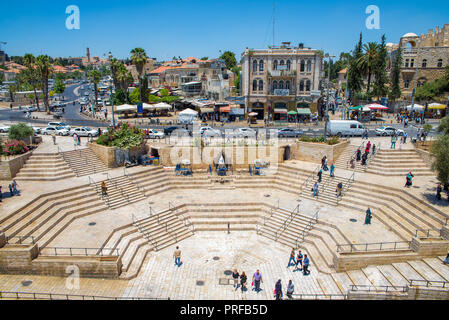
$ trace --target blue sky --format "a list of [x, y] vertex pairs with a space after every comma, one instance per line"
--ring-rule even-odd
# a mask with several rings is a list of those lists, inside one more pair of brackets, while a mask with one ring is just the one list
[[[86, 1], [82, 0], [34, 1], [23, 0], [19, 1], [1, 1], [2, 12], [0, 20], [0, 41], [6, 41], [5, 51], [10, 55], [22, 55], [28, 52], [35, 54], [48, 54], [52, 56], [83, 56], [88, 46], [92, 55], [102, 56], [111, 50], [115, 57], [124, 58], [129, 56], [129, 51], [135, 47], [143, 47], [149, 56], [164, 60], [170, 59], [174, 56], [219, 57], [219, 51], [232, 50], [238, 59], [245, 48], [265, 48], [273, 42], [272, 31], [273, 0], [173, 0], [169, 1], [115, 0]], [[275, 12], [275, 40], [277, 45], [282, 41], [290, 41], [294, 44], [303, 43], [307, 46], [323, 50], [337, 55], [342, 51], [352, 50], [362, 30], [364, 41], [379, 41], [384, 32], [388, 42], [397, 43], [401, 35], [410, 32], [420, 34], [449, 22], [449, 1], [397, 1], [307, 0], [277, 0]], [[380, 30], [368, 30], [364, 24], [368, 15], [364, 12], [368, 5], [377, 5], [380, 10]], [[68, 5], [77, 5], [80, 10], [80, 30], [67, 30], [65, 26], [67, 16], [65, 12]]]

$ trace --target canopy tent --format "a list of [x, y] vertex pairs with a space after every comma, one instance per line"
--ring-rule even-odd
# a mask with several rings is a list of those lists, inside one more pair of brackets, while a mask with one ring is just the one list
[[121, 112], [132, 111], [136, 111], [137, 113], [137, 106], [133, 105], [126, 104], [122, 104], [124, 105], [116, 106], [114, 111], [119, 113]]
[[[414, 104], [413, 106], [413, 110], [424, 110], [424, 107], [423, 106], [418, 104]], [[412, 105], [409, 105], [407, 106], [406, 107], [407, 110], [412, 110]]]
[[184, 110], [180, 112], [179, 111], [179, 115], [187, 116], [191, 115], [189, 116], [194, 116], [198, 115], [198, 112], [189, 108], [188, 108]]
[[372, 110], [388, 110], [388, 107], [375, 103], [373, 104], [369, 104], [364, 106], [370, 108]]
[[201, 112], [201, 113], [205, 114], [203, 113], [212, 113], [214, 112], [214, 108], [204, 107], [200, 108]]
[[[143, 103], [143, 110], [171, 110], [171, 105], [164, 103], [159, 103], [154, 105]], [[137, 106], [135, 105], [124, 104], [124, 105], [117, 106], [114, 111], [118, 113], [133, 112], [137, 112]]]
[[359, 110], [363, 108], [363, 106], [361, 105], [357, 106], [355, 106], [349, 107], [349, 110]]
[[219, 111], [222, 113], [229, 113], [231, 109], [231, 108], [230, 106], [226, 106], [224, 107], [220, 107]]
[[310, 108], [297, 108], [297, 114], [300, 115], [311, 115], [311, 112]]
[[428, 105], [428, 109], [445, 109], [446, 107], [447, 106], [442, 104], [436, 103], [432, 103]]
[[253, 117], [258, 115], [258, 113], [254, 112], [252, 112], [248, 114], [250, 117]]

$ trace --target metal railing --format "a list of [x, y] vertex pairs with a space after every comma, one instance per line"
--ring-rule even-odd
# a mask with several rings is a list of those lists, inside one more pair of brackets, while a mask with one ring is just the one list
[[290, 213], [290, 214], [286, 220], [283, 223], [280, 228], [276, 231], [275, 236], [275, 241], [278, 240], [278, 239], [281, 234], [291, 223], [296, 215], [299, 214], [299, 210], [300, 204], [298, 204]]
[[355, 150], [351, 155], [347, 161], [346, 166], [348, 169], [350, 162], [351, 159], [356, 157], [357, 151], [358, 149], [363, 150], [363, 149], [365, 142], [363, 141]]
[[314, 178], [320, 169], [321, 167], [319, 164], [314, 170], [306, 179], [302, 184], [300, 188], [300, 195], [303, 191], [304, 187], [306, 187], [309, 182], [309, 180]]
[[296, 300], [347, 300], [347, 294], [292, 294], [293, 299]]
[[7, 235], [6, 239], [6, 243], [11, 244], [11, 243], [18, 244], [35, 244], [36, 242], [34, 236], [16, 236], [8, 237]]
[[39, 254], [49, 256], [119, 256], [119, 252], [118, 248], [113, 249], [111, 248], [81, 248], [59, 247], [45, 247], [39, 249]]
[[413, 279], [409, 279], [410, 286], [421, 286], [430, 287], [445, 288], [449, 288], [449, 281], [432, 281], [421, 279], [423, 280]]
[[362, 285], [350, 285], [349, 290], [352, 291], [374, 292], [407, 292], [409, 287], [405, 286], [382, 286]]
[[183, 221], [185, 227], [189, 228], [190, 226], [191, 228], [193, 233], [195, 233], [195, 229], [194, 225], [191, 221], [190, 218], [182, 213], [178, 214], [176, 213], [177, 211], [176, 206], [171, 202], [169, 202], [169, 210], [173, 212], [173, 214], [179, 218], [180, 215], [181, 217], [181, 219], [179, 220]]
[[[317, 211], [311, 219], [310, 218], [306, 226], [298, 236], [295, 241], [296, 245], [296, 248], [299, 248], [299, 244], [303, 242], [304, 242], [305, 237], [309, 234], [310, 230], [312, 230], [314, 225], [317, 223], [318, 223], [319, 210], [317, 210]], [[301, 237], [301, 242], [299, 242], [299, 240]]]
[[381, 149], [382, 142], [379, 142], [377, 145], [373, 144], [373, 147], [376, 146], [376, 150], [374, 154], [370, 151], [368, 158], [366, 162], [365, 169], [366, 170], [370, 163], [375, 157], [377, 154]]
[[337, 195], [337, 205], [341, 201], [346, 191], [347, 192], [349, 190], [351, 183], [351, 182], [355, 181], [355, 170], [354, 170], [350, 177], [345, 181], [345, 183], [342, 188], [341, 193], [340, 195]]
[[91, 185], [94, 189], [96, 193], [100, 196], [103, 201], [104, 199], [106, 203], [109, 208], [110, 208], [110, 203], [109, 196], [106, 194], [107, 195], [103, 195], [101, 188], [95, 181], [91, 176], [88, 176], [89, 181], [89, 185]]
[[426, 238], [440, 238], [440, 232], [439, 230], [429, 229], [416, 229], [415, 233], [415, 237]]
[[26, 292], [18, 292], [4, 291], [0, 291], [0, 299], [13, 299], [36, 300], [171, 300], [168, 298], [158, 298], [136, 297], [113, 297], [103, 296], [81, 295], [68, 294], [56, 293], [48, 293]]
[[337, 244], [337, 252], [350, 252], [348, 253], [357, 252], [380, 251], [402, 250], [406, 250], [411, 248], [411, 241], [399, 241], [395, 242], [385, 242], [371, 243], [349, 244]]

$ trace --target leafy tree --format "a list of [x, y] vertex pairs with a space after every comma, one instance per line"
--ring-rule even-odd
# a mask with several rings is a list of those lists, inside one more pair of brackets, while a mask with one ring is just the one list
[[140, 88], [135, 88], [129, 95], [129, 102], [132, 104], [136, 104], [140, 102]]
[[221, 60], [222, 58], [225, 62], [226, 66], [228, 70], [232, 70], [237, 64], [237, 61], [233, 52], [229, 51], [225, 51], [220, 57]]
[[[131, 60], [132, 62], [136, 67], [139, 77], [139, 86], [142, 87], [142, 82], [143, 69], [147, 61], [147, 55], [144, 49], [140, 48], [136, 48], [132, 50], [131, 51]], [[142, 101], [142, 96], [143, 90], [139, 90], [140, 97], [140, 101]]]
[[377, 58], [374, 63], [374, 72], [375, 80], [373, 88], [373, 92], [375, 96], [380, 97], [386, 96], [388, 90], [386, 86], [387, 81], [388, 81], [386, 68], [387, 64], [387, 58], [386, 39], [385, 35], [382, 35], [381, 42], [378, 48]]
[[436, 98], [443, 95], [446, 97], [449, 90], [449, 66], [446, 67], [446, 71], [445, 75], [441, 78], [431, 82], [428, 82], [417, 88], [416, 91], [415, 96], [417, 100], [437, 100]]
[[167, 89], [161, 89], [159, 92], [161, 97], [165, 97], [169, 95], [169, 90]]
[[0, 85], [2, 85], [5, 80], [5, 77], [3, 72], [0, 72]]
[[97, 108], [98, 90], [98, 84], [100, 81], [101, 77], [101, 73], [97, 70], [94, 70], [90, 72], [90, 81], [94, 84], [95, 100], [95, 108]]
[[364, 44], [363, 46], [365, 53], [359, 58], [357, 63], [358, 67], [362, 74], [368, 76], [367, 83], [367, 92], [370, 92], [371, 79], [376, 62], [378, 58], [379, 46], [376, 42], [369, 42], [368, 44]]
[[437, 129], [437, 131], [444, 134], [445, 135], [449, 135], [449, 116], [445, 116], [441, 121]]
[[66, 86], [64, 82], [58, 79], [57, 81], [56, 79], [54, 86], [54, 90], [56, 94], [61, 94], [65, 92]]
[[113, 96], [113, 104], [116, 105], [122, 105], [126, 103], [127, 99], [127, 97], [124, 90], [122, 89], [118, 89]]
[[361, 91], [363, 84], [363, 77], [358, 64], [359, 59], [363, 56], [362, 47], [363, 46], [362, 41], [362, 33], [360, 33], [359, 41], [353, 51], [352, 57], [349, 61], [348, 82], [348, 88], [350, 92], [350, 97], [355, 94]]
[[205, 61], [209, 59], [209, 57], [203, 57], [199, 60]]
[[17, 85], [15, 84], [10, 84], [8, 89], [11, 101], [14, 102], [14, 94], [17, 90]]
[[26, 73], [28, 82], [32, 85], [36, 102], [37, 107], [40, 112], [39, 100], [39, 96], [37, 94], [37, 90], [41, 87], [39, 71], [36, 64], [36, 58], [31, 54], [25, 54], [23, 59], [24, 65], [26, 68]]
[[431, 150], [432, 154], [436, 157], [432, 165], [432, 169], [437, 172], [437, 177], [440, 182], [444, 184], [449, 181], [449, 133], [439, 137], [436, 142], [432, 145]]
[[36, 58], [36, 66], [39, 73], [41, 83], [41, 87], [43, 91], [44, 98], [44, 103], [46, 110], [47, 114], [50, 114], [49, 107], [49, 91], [48, 80], [53, 72], [53, 70], [52, 66], [50, 62], [50, 57], [47, 55], [41, 55]]
[[400, 81], [400, 77], [402, 61], [402, 52], [400, 47], [396, 52], [392, 66], [390, 81], [390, 87], [389, 98], [391, 101], [395, 101], [396, 99], [400, 98], [401, 94]]
[[11, 126], [8, 132], [8, 138], [11, 140], [24, 140], [29, 137], [34, 135], [34, 131], [31, 127], [24, 123], [19, 123]]

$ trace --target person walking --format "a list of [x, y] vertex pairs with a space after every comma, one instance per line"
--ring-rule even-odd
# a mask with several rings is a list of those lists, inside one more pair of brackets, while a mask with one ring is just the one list
[[262, 275], [259, 270], [258, 268], [254, 274], [253, 275], [253, 279], [252, 277], [254, 287], [253, 290], [255, 290], [257, 293], [261, 291], [260, 286], [261, 283], [263, 283]]
[[397, 139], [395, 134], [393, 134], [391, 138], [391, 149], [395, 149], [395, 146]]
[[372, 151], [372, 155], [375, 155], [376, 147], [375, 143], [374, 145], [373, 143]]
[[281, 279], [278, 279], [278, 280], [275, 285], [275, 291], [274, 289], [275, 299], [278, 300], [282, 300], [283, 295], [282, 292], [282, 288]]
[[292, 295], [294, 292], [294, 285], [292, 281], [293, 280], [289, 280], [288, 286], [287, 289], [287, 297], [290, 299], [292, 299]]
[[107, 196], [107, 186], [105, 181], [102, 181], [101, 185], [102, 195], [103, 196]]
[[343, 186], [342, 182], [340, 182], [337, 184], [336, 193], [337, 199], [339, 196], [340, 198], [342, 194], [342, 190]]
[[321, 183], [322, 179], [322, 175], [323, 171], [321, 168], [317, 174], [318, 178], [318, 182]]
[[56, 135], [54, 134], [52, 134], [52, 140], [54, 145], [56, 145]]
[[[297, 255], [296, 262], [296, 269], [295, 267], [294, 271], [300, 270], [298, 271], [302, 271], [303, 261], [303, 256], [301, 252], [301, 250], [299, 250]], [[298, 265], [302, 266], [299, 269]]]
[[360, 146], [357, 150], [356, 155], [356, 160], [357, 162], [361, 160], [361, 153]]
[[313, 193], [313, 197], [318, 196], [319, 190], [318, 191], [319, 185], [318, 187], [318, 182], [315, 182], [315, 183], [312, 189]]
[[372, 213], [370, 208], [369, 207], [366, 211], [365, 222], [364, 224], [371, 224]]
[[402, 150], [403, 140], [403, 136], [401, 136], [399, 140], [399, 150]]
[[240, 277], [241, 291], [243, 292], [247, 290], [246, 286], [247, 284], [247, 277], [244, 271], [242, 271], [242, 275], [241, 273]]
[[449, 252], [443, 261], [443, 264], [449, 264]]
[[296, 249], [292, 248], [290, 255], [289, 261], [287, 267], [288, 269], [292, 264], [294, 267], [295, 263], [295, 250]]
[[15, 179], [13, 179], [12, 183], [13, 193], [18, 195], [20, 194], [19, 191], [17, 187], [18, 187], [18, 185]]
[[310, 272], [308, 269], [310, 262], [308, 257], [306, 253], [304, 256], [303, 269], [303, 275], [307, 275], [311, 273]]
[[0, 202], [2, 202], [2, 198], [3, 196], [2, 191], [2, 187], [0, 184]]
[[14, 194], [13, 193], [13, 188], [12, 184], [9, 184], [8, 187], [10, 192], [10, 196], [11, 198]]
[[74, 145], [74, 147], [75, 149], [78, 144], [77, 134], [75, 132], [73, 135]]
[[328, 165], [328, 160], [326, 156], [325, 156], [323, 169], [324, 171], [328, 171], [329, 170]]
[[440, 183], [438, 183], [436, 191], [437, 192], [436, 197], [439, 202], [441, 200], [441, 196], [442, 188]]
[[325, 168], [324, 167], [326, 156], [324, 156], [321, 160], [321, 168]]
[[234, 269], [232, 276], [234, 283], [234, 285], [233, 285], [236, 289], [236, 291], [239, 285], [238, 282], [239, 284], [239, 274], [237, 270], [238, 269]]
[[367, 153], [364, 153], [362, 157], [361, 165], [364, 166], [366, 165], [366, 162], [368, 157]]
[[404, 144], [405, 144], [408, 136], [407, 132], [404, 132], [403, 136], [404, 140]]
[[330, 177], [335, 177], [334, 173], [335, 169], [335, 166], [333, 162], [330, 167]]
[[177, 245], [175, 252], [174, 250], [174, 252], [173, 256], [175, 260], [175, 265], [179, 267], [180, 267], [182, 263], [181, 260], [181, 251]]
[[410, 172], [409, 172], [406, 177], [406, 182], [405, 187], [409, 187], [412, 186], [412, 178], [415, 176]]
[[369, 140], [366, 146], [366, 150], [368, 150], [369, 151], [371, 147], [371, 143]]
[[354, 157], [351, 157], [351, 159], [349, 163], [352, 170], [353, 169], [355, 168], [355, 161]]

